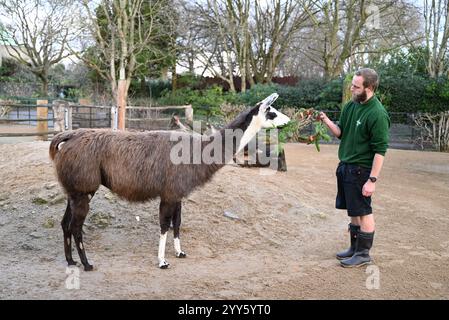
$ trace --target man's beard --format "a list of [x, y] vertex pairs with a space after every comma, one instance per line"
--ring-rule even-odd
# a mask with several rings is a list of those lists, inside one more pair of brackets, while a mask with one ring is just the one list
[[358, 94], [353, 94], [352, 96], [352, 100], [355, 102], [360, 103], [365, 102], [367, 99], [367, 94], [365, 89], [361, 94], [357, 95]]

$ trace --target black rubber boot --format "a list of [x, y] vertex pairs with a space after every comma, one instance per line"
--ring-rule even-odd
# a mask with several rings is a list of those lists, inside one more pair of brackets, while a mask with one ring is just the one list
[[349, 258], [355, 253], [356, 242], [357, 234], [360, 230], [360, 226], [354, 225], [350, 223], [348, 226], [348, 228], [350, 235], [350, 246], [347, 250], [340, 252], [336, 254], [336, 259], [341, 260]]
[[346, 268], [355, 267], [359, 267], [370, 263], [373, 261], [369, 255], [369, 251], [373, 245], [374, 232], [370, 233], [359, 231], [357, 235], [356, 248], [354, 255], [350, 258], [341, 261], [340, 263], [342, 267], [348, 267]]

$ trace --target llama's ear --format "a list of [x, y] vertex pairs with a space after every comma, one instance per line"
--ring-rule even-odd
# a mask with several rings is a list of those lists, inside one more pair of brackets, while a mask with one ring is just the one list
[[279, 97], [279, 94], [275, 93], [272, 94], [257, 104], [260, 104], [260, 108], [264, 111], [273, 104], [275, 100]]
[[260, 109], [262, 105], [260, 101], [259, 103], [258, 103], [252, 108], [250, 110], [247, 115], [247, 118], [251, 118], [251, 117], [256, 115], [258, 114]]

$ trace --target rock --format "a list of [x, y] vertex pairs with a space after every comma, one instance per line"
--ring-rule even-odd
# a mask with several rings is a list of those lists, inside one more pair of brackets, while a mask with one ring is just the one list
[[98, 227], [102, 228], [106, 228], [109, 224], [109, 219], [105, 218], [101, 218], [100, 220], [99, 218], [96, 224]]
[[235, 214], [229, 211], [224, 210], [226, 211], [224, 211], [224, 216], [225, 216], [232, 219], [236, 220], [240, 220], [240, 217], [239, 217]]
[[104, 197], [108, 200], [112, 201], [116, 199], [116, 198], [112, 193], [108, 192], [106, 193], [105, 193]]
[[30, 245], [25, 243], [26, 244], [22, 244], [21, 247], [23, 250], [34, 250], [35, 248]]
[[50, 205], [54, 205], [58, 204], [63, 203], [66, 201], [66, 196], [63, 194], [59, 194], [57, 195], [50, 201]]
[[54, 199], [57, 195], [58, 196], [59, 193], [56, 191], [51, 192], [47, 193], [44, 197], [43, 195], [42, 198], [52, 200], [50, 199]]
[[44, 185], [44, 188], [48, 190], [55, 188], [57, 185], [57, 183], [48, 183]]
[[43, 237], [43, 235], [41, 233], [37, 232], [33, 232], [29, 235], [33, 238], [38, 239]]

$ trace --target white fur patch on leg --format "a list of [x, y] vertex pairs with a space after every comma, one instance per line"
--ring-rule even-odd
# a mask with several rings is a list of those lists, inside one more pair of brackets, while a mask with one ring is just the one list
[[176, 254], [176, 256], [177, 254], [178, 256], [181, 251], [180, 239], [179, 238], [175, 238], [174, 241], [174, 246]]
[[174, 246], [176, 254], [176, 257], [181, 258], [185, 258], [186, 256], [186, 255], [181, 249], [180, 240], [179, 238], [175, 238], [174, 241]]
[[181, 240], [180, 242], [179, 238], [175, 238], [175, 245], [176, 257], [180, 258], [184, 258], [188, 256], [186, 254], [185, 252], [181, 250]]
[[167, 268], [169, 265], [167, 261], [165, 259], [165, 251], [167, 236], [167, 232], [165, 233], [160, 235], [160, 239], [159, 246], [158, 255], [159, 267], [162, 268]]

